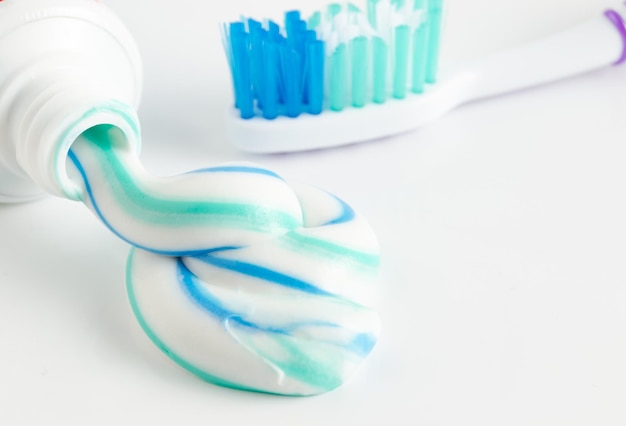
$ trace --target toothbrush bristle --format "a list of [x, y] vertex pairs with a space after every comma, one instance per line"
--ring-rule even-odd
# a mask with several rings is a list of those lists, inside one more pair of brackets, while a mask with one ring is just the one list
[[370, 103], [385, 103], [389, 98], [404, 99], [409, 92], [419, 94], [436, 81], [442, 8], [442, 0], [368, 0], [363, 10], [350, 3], [331, 3], [325, 10], [316, 12], [305, 20], [299, 10], [287, 11], [283, 27], [270, 20], [243, 19], [223, 26], [222, 33], [224, 46], [231, 71], [236, 107], [244, 119], [259, 117], [273, 119], [279, 116], [297, 117], [301, 114], [319, 114], [327, 110], [341, 111], [347, 108], [360, 108]]

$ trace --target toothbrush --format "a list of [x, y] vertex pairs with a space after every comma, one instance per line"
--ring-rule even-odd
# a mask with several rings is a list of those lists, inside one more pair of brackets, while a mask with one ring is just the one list
[[380, 138], [410, 131], [438, 118], [461, 104], [558, 80], [626, 61], [626, 26], [621, 14], [609, 8], [603, 14], [548, 38], [468, 64], [456, 70], [438, 73], [437, 61], [443, 0], [368, 0], [364, 11], [351, 4], [332, 4], [324, 11], [315, 13], [305, 22], [298, 11], [286, 12], [284, 29], [273, 21], [245, 19], [222, 26], [222, 37], [233, 81], [236, 104], [227, 111], [226, 124], [235, 145], [245, 151], [257, 153], [282, 153], [327, 148]]

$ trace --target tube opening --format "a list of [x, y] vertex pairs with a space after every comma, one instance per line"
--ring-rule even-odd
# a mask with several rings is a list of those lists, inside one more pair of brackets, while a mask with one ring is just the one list
[[73, 200], [80, 200], [82, 196], [80, 186], [69, 176], [68, 171], [69, 152], [73, 144], [80, 140], [86, 140], [90, 143], [107, 144], [119, 150], [130, 150], [138, 153], [140, 149], [140, 132], [136, 115], [130, 107], [121, 104], [119, 105], [94, 108], [73, 124], [62, 136], [55, 155], [55, 178], [64, 196]]

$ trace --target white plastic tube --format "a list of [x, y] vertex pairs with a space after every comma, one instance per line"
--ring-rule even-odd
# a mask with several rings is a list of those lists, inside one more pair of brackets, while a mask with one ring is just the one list
[[0, 3], [0, 107], [0, 202], [16, 202], [34, 198], [45, 192], [73, 199], [77, 198], [77, 192], [65, 171], [67, 152], [76, 138], [87, 129], [104, 123], [118, 127], [126, 137], [119, 141], [130, 149], [140, 150], [139, 126], [135, 111], [139, 101], [142, 85], [142, 72], [139, 52], [130, 34], [118, 18], [100, 2], [95, 0], [5, 0]]

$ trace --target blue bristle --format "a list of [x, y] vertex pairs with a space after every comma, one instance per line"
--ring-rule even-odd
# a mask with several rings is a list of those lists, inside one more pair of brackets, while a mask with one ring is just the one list
[[310, 43], [316, 41], [317, 37], [317, 35], [315, 31], [311, 30], [306, 30], [305, 33], [305, 39], [304, 37], [305, 43]]
[[277, 100], [278, 104], [282, 104], [284, 101], [283, 91], [281, 81], [282, 81], [281, 72], [282, 74], [280, 63], [280, 50], [279, 46], [284, 42], [284, 37], [280, 33], [280, 25], [269, 19], [268, 24], [268, 40], [273, 44], [276, 54], [271, 56], [274, 68], [276, 80]]
[[285, 26], [288, 46], [295, 51], [302, 57], [304, 56], [304, 35], [306, 31], [306, 22], [300, 19], [300, 11], [292, 11], [285, 14]]
[[298, 26], [298, 22], [301, 20], [301, 16], [300, 11], [296, 10], [292, 10], [285, 13], [285, 27], [287, 38], [293, 40], [293, 35], [296, 30]]
[[308, 85], [307, 84], [308, 109], [309, 114], [319, 114], [322, 112], [324, 93], [325, 47], [324, 41], [314, 40], [307, 43]]
[[279, 60], [278, 51], [278, 46], [274, 41], [266, 40], [263, 45], [263, 62], [264, 66], [263, 81], [263, 100], [262, 105], [263, 117], [267, 119], [275, 119], [278, 115], [278, 64]]
[[262, 24], [258, 21], [255, 20], [251, 18], [249, 18], [248, 21], [248, 30], [251, 34], [254, 30], [257, 30], [262, 29]]
[[248, 25], [250, 37], [251, 67], [251, 73], [254, 96], [257, 100], [257, 106], [262, 109], [263, 107], [263, 76], [264, 72], [263, 61], [263, 44], [266, 37], [266, 30], [263, 29], [261, 23], [250, 19], [248, 21]]
[[242, 118], [246, 119], [254, 117], [254, 98], [252, 90], [250, 63], [248, 52], [249, 50], [249, 37], [246, 31], [243, 23], [232, 23], [230, 26], [230, 40], [233, 58], [233, 75], [235, 90], [236, 105], [239, 109]]
[[303, 103], [308, 106], [309, 100], [309, 94], [310, 78], [311, 71], [309, 63], [310, 62], [309, 53], [309, 45], [316, 41], [316, 35], [315, 31], [309, 30], [305, 30], [303, 33], [303, 47], [301, 53], [302, 57], [304, 61], [303, 70], [303, 74], [301, 84], [301, 89], [303, 96]]
[[270, 38], [275, 41], [280, 32], [280, 26], [274, 22], [270, 20], [269, 22], [268, 20], [268, 31], [270, 35]]
[[235, 61], [233, 47], [233, 34], [241, 33], [245, 31], [245, 27], [243, 23], [235, 22], [231, 22], [226, 31], [228, 42], [229, 51], [228, 53], [229, 63], [231, 70], [232, 81], [235, 100], [234, 101], [236, 109], [239, 108], [238, 103], [238, 86], [239, 82], [237, 80], [238, 76], [238, 72]]
[[287, 45], [287, 40], [280, 34], [275, 35], [275, 43], [277, 47], [278, 55], [278, 59], [276, 63], [278, 80], [278, 101], [280, 105], [284, 105], [285, 101], [284, 73], [285, 70], [283, 66], [282, 51]]
[[301, 86], [300, 81], [302, 73], [301, 66], [301, 58], [298, 52], [287, 45], [283, 45], [281, 51], [280, 57], [283, 69], [282, 76], [283, 93], [284, 97], [285, 115], [289, 117], [295, 117], [299, 116], [301, 112], [302, 102]]
[[304, 49], [304, 45], [306, 40], [307, 26], [306, 22], [303, 20], [301, 20], [296, 23], [296, 29], [295, 33], [297, 49], [300, 53], [302, 53]]

